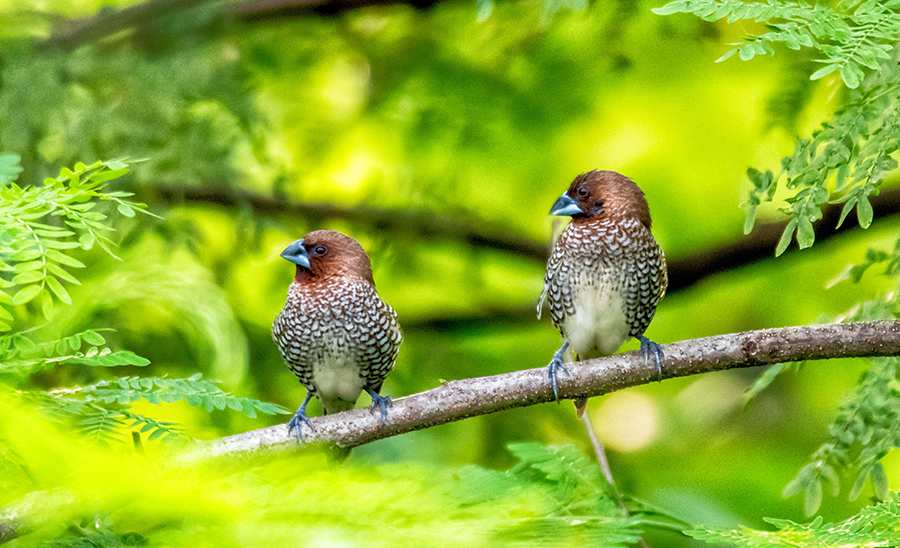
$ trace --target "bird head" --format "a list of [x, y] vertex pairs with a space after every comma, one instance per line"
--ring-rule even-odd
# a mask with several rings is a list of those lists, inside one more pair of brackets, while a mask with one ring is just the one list
[[370, 260], [360, 244], [353, 238], [332, 230], [318, 230], [307, 234], [304, 238], [291, 243], [279, 256], [297, 265], [296, 281], [318, 281], [334, 277], [353, 277], [365, 279], [374, 285]]
[[628, 178], [616, 172], [594, 170], [577, 176], [567, 190], [553, 205], [550, 211], [550, 215], [571, 216], [576, 220], [594, 219], [604, 216], [624, 218], [631, 217], [639, 219], [646, 227], [650, 229], [651, 221], [648, 205], [640, 188]]

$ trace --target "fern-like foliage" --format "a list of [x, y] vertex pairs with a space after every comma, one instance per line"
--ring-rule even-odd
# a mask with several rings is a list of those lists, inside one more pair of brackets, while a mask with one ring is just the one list
[[19, 171], [17, 155], [0, 155], [0, 283], [0, 332], [10, 330], [14, 319], [9, 308], [30, 302], [39, 296], [43, 297], [43, 309], [46, 316], [52, 304], [51, 294], [63, 303], [71, 304], [71, 298], [62, 282], [79, 284], [69, 269], [84, 268], [84, 264], [65, 251], [78, 248], [89, 250], [96, 244], [112, 255], [113, 242], [107, 234], [113, 230], [107, 222], [108, 216], [97, 207], [104, 202], [114, 203], [119, 214], [132, 218], [137, 211], [148, 214], [145, 205], [128, 200], [131, 193], [118, 191], [103, 192], [108, 182], [128, 173], [128, 165], [121, 161], [97, 162], [91, 165], [78, 164], [72, 169], [64, 168], [58, 177], [45, 179], [41, 186], [19, 186], [14, 181]]
[[878, 71], [882, 62], [891, 57], [890, 53], [900, 37], [900, 0], [843, 1], [833, 8], [822, 4], [809, 5], [805, 3], [770, 0], [763, 2], [745, 2], [741, 0], [677, 0], [653, 11], [658, 14], [691, 13], [707, 21], [725, 19], [731, 24], [745, 19], [764, 23], [770, 32], [749, 36], [746, 43], [732, 49], [717, 61], [723, 61], [736, 53], [745, 61], [757, 55], [774, 54], [774, 44], [783, 43], [790, 49], [813, 48], [821, 56], [817, 61], [825, 65], [812, 74], [810, 79], [817, 79], [838, 70], [846, 86], [855, 90], [865, 78], [864, 69]]
[[[46, 342], [35, 342], [36, 326], [13, 330], [17, 318], [12, 313], [41, 295], [44, 315], [49, 317], [54, 298], [66, 304], [73, 303], [63, 283], [79, 283], [68, 269], [85, 267], [72, 253], [76, 250], [89, 250], [96, 244], [112, 256], [114, 243], [110, 238], [111, 218], [99, 207], [105, 202], [114, 205], [117, 215], [132, 217], [138, 212], [149, 214], [144, 205], [127, 200], [131, 193], [105, 190], [107, 183], [127, 173], [127, 165], [122, 162], [97, 162], [89, 166], [80, 163], [37, 186], [19, 185], [14, 182], [22, 170], [16, 155], [0, 155], [0, 334], [0, 383], [18, 387], [17, 396], [38, 402], [45, 411], [70, 424], [91, 440], [107, 442], [121, 439], [124, 431], [147, 435], [148, 440], [174, 441], [187, 438], [176, 424], [135, 413], [130, 407], [141, 399], [156, 404], [184, 401], [208, 411], [233, 409], [255, 418], [257, 412], [272, 414], [289, 412], [277, 405], [235, 396], [220, 389], [214, 381], [202, 379], [199, 373], [185, 379], [157, 377], [123, 377], [98, 381], [92, 384], [48, 391], [27, 387], [31, 373], [63, 366], [111, 367], [148, 365], [150, 361], [129, 351], [111, 349], [100, 330], [87, 330]], [[0, 473], [7, 465], [15, 468], [16, 460], [0, 451]]]
[[745, 232], [749, 233], [755, 225], [757, 206], [773, 200], [782, 180], [789, 193], [781, 210], [790, 219], [775, 250], [781, 256], [795, 236], [800, 249], [812, 247], [815, 237], [812, 223], [821, 218], [821, 207], [828, 203], [845, 203], [839, 224], [855, 209], [860, 226], [867, 228], [874, 218], [868, 197], [877, 191], [886, 174], [899, 166], [895, 154], [900, 145], [900, 74], [894, 48], [900, 37], [900, 0], [854, 2], [844, 1], [833, 7], [775, 0], [764, 2], [744, 2], [740, 0], [677, 0], [653, 11], [659, 14], [690, 13], [709, 21], [725, 19], [731, 24], [744, 19], [763, 22], [771, 32], [748, 37], [748, 42], [726, 53], [720, 61], [738, 52], [741, 59], [748, 60], [758, 54], [774, 54], [773, 44], [783, 42], [791, 49], [812, 48], [822, 56], [817, 61], [826, 65], [810, 76], [815, 80], [837, 70], [851, 92], [847, 104], [809, 138], [797, 139], [793, 155], [783, 158], [780, 173], [749, 168], [748, 175], [753, 186], [748, 199], [743, 205], [746, 211]]
[[900, 545], [900, 498], [895, 492], [889, 499], [863, 509], [859, 515], [839, 523], [825, 523], [821, 516], [808, 524], [798, 524], [791, 521], [767, 518], [766, 521], [776, 527], [778, 531], [763, 531], [746, 528], [734, 530], [712, 529], [702, 529], [686, 531], [689, 536], [713, 544], [725, 544], [738, 547], [757, 548], [779, 547], [806, 548], [829, 546], [855, 546], [888, 547]]

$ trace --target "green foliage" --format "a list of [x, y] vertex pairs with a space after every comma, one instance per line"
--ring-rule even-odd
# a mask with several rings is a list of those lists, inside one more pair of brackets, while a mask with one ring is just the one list
[[109, 217], [97, 207], [104, 202], [114, 203], [119, 214], [131, 218], [138, 212], [147, 213], [145, 205], [125, 199], [132, 193], [118, 191], [103, 192], [109, 182], [129, 172], [126, 164], [119, 161], [94, 163], [90, 166], [80, 163], [72, 169], [64, 168], [58, 177], [45, 179], [42, 186], [19, 186], [2, 173], [16, 173], [10, 163], [14, 157], [6, 156], [6, 167], [0, 165], [0, 183], [6, 178], [5, 184], [0, 184], [0, 270], [0, 288], [8, 290], [15, 288], [14, 296], [0, 290], [0, 332], [12, 329], [12, 307], [25, 304], [38, 297], [42, 298], [44, 314], [49, 317], [52, 306], [52, 296], [66, 304], [73, 302], [63, 283], [79, 284], [78, 280], [67, 269], [85, 267], [83, 263], [65, 252], [74, 249], [90, 250], [96, 244], [112, 256], [113, 243], [107, 235], [112, 229], [106, 221]]
[[[746, 61], [758, 54], [774, 54], [773, 43], [784, 42], [790, 49], [813, 48], [825, 56], [817, 61], [827, 65], [811, 75], [815, 80], [839, 69], [843, 82], [852, 90], [845, 106], [808, 139], [797, 139], [793, 155], [782, 159], [781, 171], [776, 175], [770, 170], [748, 169], [748, 176], [753, 186], [744, 207], [746, 212], [745, 233], [749, 233], [755, 225], [757, 206], [774, 199], [782, 177], [789, 195], [783, 198], [787, 204], [779, 209], [790, 218], [775, 251], [776, 257], [785, 251], [795, 236], [800, 250], [812, 246], [815, 239], [813, 223], [821, 218], [821, 206], [830, 203], [844, 203], [838, 226], [855, 209], [859, 225], [867, 229], [874, 218], [869, 196], [876, 193], [886, 174], [899, 166], [894, 154], [900, 146], [900, 111], [897, 106], [900, 93], [900, 68], [892, 51], [900, 36], [900, 1], [842, 2], [835, 8], [819, 4], [812, 6], [801, 3], [773, 1], [762, 3], [737, 0], [678, 0], [654, 11], [659, 14], [692, 13], [708, 21], [726, 19], [730, 23], [751, 19], [765, 24], [771, 31], [748, 39], [748, 43], [727, 53], [720, 61], [737, 52]], [[864, 68], [872, 72], [867, 78]]]
[[816, 61], [825, 65], [810, 76], [814, 80], [839, 70], [844, 83], [851, 89], [856, 89], [865, 77], [864, 69], [879, 71], [883, 63], [891, 57], [890, 53], [900, 37], [900, 1], [843, 1], [833, 8], [823, 4], [808, 5], [804, 3], [769, 0], [765, 2], [745, 2], [741, 0], [677, 0], [653, 11], [658, 14], [691, 13], [707, 21], [726, 19], [729, 24], [748, 19], [764, 23], [770, 32], [748, 36], [747, 43], [729, 51], [718, 60], [722, 61], [737, 53], [742, 60], [748, 60], [757, 55], [775, 54], [773, 44], [784, 43], [789, 49], [813, 48], [822, 57]]
[[[73, 302], [62, 282], [80, 284], [64, 267], [83, 268], [84, 264], [70, 255], [74, 249], [90, 250], [96, 243], [111, 256], [114, 243], [107, 234], [113, 230], [110, 217], [98, 208], [103, 202], [115, 204], [117, 214], [127, 218], [134, 217], [136, 212], [148, 213], [144, 205], [125, 199], [132, 194], [119, 191], [103, 192], [109, 182], [127, 173], [127, 165], [121, 162], [97, 162], [89, 166], [79, 162], [73, 169], [63, 169], [58, 177], [45, 180], [42, 186], [21, 186], [13, 182], [20, 171], [17, 155], [0, 156], [0, 177], [4, 184], [0, 190], [0, 268], [5, 273], [0, 279], [0, 287], [19, 288], [13, 297], [0, 290], [0, 303], [10, 307], [0, 309], [0, 330], [10, 331], [15, 323], [12, 311], [39, 296], [43, 297], [43, 313], [49, 319], [52, 313], [50, 293], [65, 304]], [[28, 389], [20, 391], [20, 397], [38, 400], [45, 411], [75, 424], [78, 431], [94, 441], [115, 441], [125, 429], [148, 435], [148, 440], [176, 440], [184, 437], [177, 424], [132, 412], [131, 405], [141, 400], [156, 404], [184, 401], [209, 412], [227, 409], [237, 410], [252, 418], [259, 412], [271, 414], [288, 412], [279, 406], [229, 394], [197, 373], [188, 378], [124, 377], [74, 387], [50, 390]], [[33, 337], [37, 326], [0, 336], [0, 381], [18, 385], [31, 374], [63, 366], [113, 367], [149, 365], [150, 361], [127, 350], [111, 350], [99, 330], [87, 330], [36, 343]]]
[[[847, 394], [837, 416], [829, 428], [829, 436], [783, 491], [785, 497], [804, 494], [806, 515], [813, 515], [819, 508], [826, 490], [836, 497], [841, 491], [840, 474], [849, 475], [853, 481], [849, 493], [850, 499], [857, 499], [868, 480], [877, 498], [884, 499], [888, 496], [887, 478], [881, 460], [891, 449], [900, 447], [900, 434], [895, 426], [900, 423], [900, 381], [898, 377], [899, 358], [871, 358], [870, 365], [855, 388]], [[891, 253], [869, 248], [862, 263], [849, 266], [832, 281], [831, 286], [848, 279], [858, 284], [865, 273], [875, 265], [885, 264], [886, 268], [881, 274], [893, 280], [894, 289], [879, 297], [862, 303], [841, 317], [842, 321], [867, 321], [900, 317], [900, 238]], [[753, 399], [780, 374], [790, 369], [797, 370], [797, 365], [778, 364], [766, 370], [747, 393], [747, 400]]]
[[[120, 546], [135, 543], [174, 546], [217, 545], [265, 546], [277, 545], [320, 546], [327, 538], [346, 546], [557, 546], [563, 545], [622, 547], [635, 544], [640, 538], [639, 517], [626, 517], [608, 494], [599, 467], [572, 447], [520, 444], [510, 447], [519, 462], [505, 472], [470, 465], [459, 469], [430, 469], [413, 464], [370, 466], [356, 462], [330, 467], [319, 454], [292, 454], [289, 459], [261, 455], [251, 460], [206, 462], [193, 460], [177, 451], [137, 456], [80, 445], [77, 437], [51, 429], [33, 417], [20, 423], [41, 434], [40, 438], [11, 430], [6, 421], [0, 422], [0, 438], [9, 434], [7, 447], [25, 460], [26, 481], [0, 494], [0, 503], [15, 511], [27, 506], [27, 533], [18, 540], [20, 546], [37, 546], [51, 541], [65, 547], [94, 540], [100, 545]], [[0, 419], [16, 417], [26, 411], [0, 400]], [[73, 445], [79, 449], [63, 462], [56, 460]]]
[[711, 544], [726, 544], [732, 546], [752, 548], [785, 547], [798, 548], [832, 546], [865, 546], [880, 547], [897, 546], [900, 542], [900, 497], [894, 492], [888, 499], [863, 509], [859, 515], [838, 523], [825, 523], [823, 518], [819, 517], [807, 524], [798, 524], [787, 520], [773, 519], [764, 520], [779, 529], [775, 531], [762, 531], [743, 527], [736, 530], [714, 529], [702, 529], [686, 531], [688, 535]]

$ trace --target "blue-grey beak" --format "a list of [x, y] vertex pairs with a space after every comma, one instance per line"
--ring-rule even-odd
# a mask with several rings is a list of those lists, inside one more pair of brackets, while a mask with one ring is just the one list
[[581, 213], [584, 211], [578, 206], [577, 202], [565, 193], [553, 204], [549, 213], [552, 215], [565, 216], [569, 216]]
[[288, 246], [280, 255], [283, 258], [291, 262], [309, 269], [310, 267], [310, 263], [309, 256], [306, 250], [303, 246], [303, 239], [300, 239]]

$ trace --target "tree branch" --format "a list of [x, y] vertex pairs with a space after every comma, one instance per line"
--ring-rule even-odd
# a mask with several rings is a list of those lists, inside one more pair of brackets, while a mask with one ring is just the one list
[[441, 0], [233, 0], [150, 0], [117, 11], [103, 10], [93, 16], [67, 21], [40, 45], [46, 49], [73, 50], [83, 45], [94, 42], [128, 29], [149, 25], [160, 18], [189, 10], [203, 4], [220, 4], [223, 16], [232, 17], [250, 23], [309, 14], [338, 14], [369, 6], [406, 4], [419, 8], [426, 8]]
[[[347, 449], [388, 437], [498, 411], [554, 401], [545, 367], [492, 376], [452, 381], [437, 388], [395, 400], [385, 423], [364, 408], [311, 419], [313, 428], [303, 427], [304, 440], [308, 442], [327, 442]], [[663, 378], [673, 378], [735, 368], [760, 366], [784, 362], [850, 357], [900, 356], [900, 320], [844, 324], [834, 324], [768, 329], [689, 340], [662, 346], [666, 357], [663, 369]], [[560, 375], [560, 399], [571, 399], [581, 396], [593, 397], [656, 380], [656, 364], [646, 365], [638, 351], [576, 363], [569, 366], [570, 375]], [[198, 449], [192, 457], [211, 457], [257, 450], [263, 448], [288, 447], [296, 443], [283, 424], [211, 441]]]
[[[499, 227], [479, 226], [437, 216], [433, 213], [363, 207], [342, 207], [331, 204], [305, 204], [239, 191], [218, 188], [186, 188], [158, 187], [157, 198], [168, 203], [187, 203], [212, 204], [227, 207], [249, 207], [256, 215], [292, 218], [300, 217], [313, 220], [340, 219], [367, 226], [376, 231], [408, 234], [418, 237], [461, 242], [472, 247], [497, 251], [546, 264], [549, 253], [549, 243], [517, 236]], [[692, 255], [671, 259], [668, 264], [669, 284], [667, 293], [671, 294], [690, 287], [714, 274], [739, 268], [761, 260], [774, 258], [774, 250], [788, 222], [759, 223], [751, 234], [736, 241]], [[483, 310], [462, 316], [424, 319], [404, 324], [407, 328], [444, 330], [488, 325], [525, 323], [534, 321], [534, 304], [529, 303], [500, 309]], [[833, 204], [823, 208], [823, 218], [813, 225], [818, 244], [857, 227], [854, 217], [848, 217], [840, 228], [836, 227], [843, 204]], [[884, 190], [870, 199], [876, 217], [880, 218], [900, 213], [900, 189]], [[787, 252], [797, 252], [796, 245], [792, 245]]]

